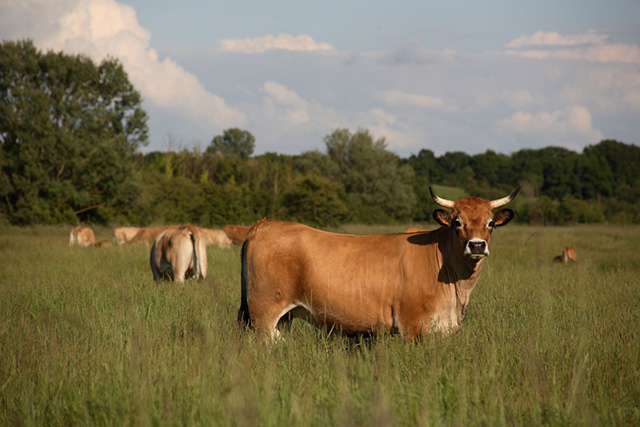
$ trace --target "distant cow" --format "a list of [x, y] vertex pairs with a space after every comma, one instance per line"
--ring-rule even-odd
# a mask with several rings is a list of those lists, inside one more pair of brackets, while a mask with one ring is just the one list
[[231, 240], [234, 244], [241, 245], [244, 241], [247, 233], [251, 227], [250, 226], [228, 225], [223, 226], [223, 230]]
[[122, 245], [132, 243], [135, 237], [140, 230], [140, 228], [136, 227], [119, 227], [114, 230], [114, 239], [118, 245]]
[[303, 317], [317, 325], [325, 325], [349, 333], [364, 333], [380, 331], [400, 332], [407, 340], [413, 340], [432, 330], [448, 333], [458, 329], [466, 314], [470, 295], [480, 275], [485, 257], [489, 255], [489, 240], [495, 228], [507, 224], [514, 216], [513, 210], [505, 209], [493, 213], [494, 209], [509, 203], [519, 190], [506, 197], [491, 201], [473, 197], [452, 201], [440, 198], [430, 189], [433, 201], [452, 211], [434, 210], [433, 217], [442, 226], [434, 231], [412, 234], [383, 234], [359, 236], [324, 232], [296, 223], [287, 223], [274, 220], [264, 220], [255, 224], [248, 234], [241, 253], [241, 304], [238, 314], [239, 321], [256, 327], [259, 332], [274, 338], [279, 336], [279, 326], [288, 324], [294, 317]]
[[108, 240], [100, 240], [93, 245], [94, 247], [99, 248], [106, 247], [111, 245], [111, 242]]
[[216, 245], [222, 248], [230, 248], [232, 244], [231, 240], [223, 230], [216, 229], [198, 228], [207, 246]]
[[555, 262], [569, 263], [570, 262], [576, 262], [578, 261], [578, 257], [577, 252], [574, 247], [570, 246], [564, 248], [562, 255], [556, 256], [554, 259]]
[[130, 242], [132, 243], [136, 243], [153, 244], [156, 239], [161, 233], [170, 228], [175, 228], [175, 226], [163, 226], [159, 227], [140, 228], [136, 234]]
[[89, 228], [78, 225], [73, 228], [70, 234], [69, 245], [91, 246], [95, 244], [95, 239], [94, 232]]
[[150, 254], [150, 265], [155, 281], [166, 279], [182, 282], [187, 278], [205, 279], [207, 272], [207, 263], [206, 246], [197, 227], [190, 225], [183, 226], [170, 227], [157, 236], [152, 246]]

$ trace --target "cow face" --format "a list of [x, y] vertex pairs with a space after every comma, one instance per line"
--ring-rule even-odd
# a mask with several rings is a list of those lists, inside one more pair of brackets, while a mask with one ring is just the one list
[[455, 236], [456, 245], [463, 256], [474, 261], [478, 261], [489, 255], [489, 243], [492, 231], [497, 227], [508, 224], [514, 216], [514, 212], [510, 209], [502, 209], [494, 214], [493, 209], [511, 201], [518, 191], [505, 198], [493, 201], [489, 201], [475, 197], [465, 198], [454, 202], [439, 198], [430, 188], [434, 201], [439, 204], [452, 210], [450, 213], [440, 209], [434, 210], [433, 215], [434, 219], [441, 225], [452, 229]]

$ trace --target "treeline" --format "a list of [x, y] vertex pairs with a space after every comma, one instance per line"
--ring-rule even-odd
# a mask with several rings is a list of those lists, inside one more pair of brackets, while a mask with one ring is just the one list
[[499, 154], [489, 150], [484, 153], [471, 156], [461, 152], [450, 152], [436, 158], [430, 150], [422, 150], [405, 161], [414, 168], [416, 176], [415, 190], [421, 203], [426, 207], [429, 200], [428, 193], [423, 190], [429, 182], [464, 188], [466, 193], [488, 198], [500, 196], [516, 182], [524, 188], [517, 214], [520, 221], [548, 224], [565, 224], [606, 222], [617, 223], [640, 223], [640, 147], [612, 140], [604, 140], [597, 144], [585, 147], [581, 154], [559, 147], [548, 147], [541, 149], [524, 149], [509, 155]]
[[636, 165], [640, 164], [640, 147], [609, 140], [585, 148], [581, 154], [557, 147], [519, 151], [509, 156], [488, 151], [482, 154], [473, 155], [457, 152], [436, 156], [428, 149], [404, 159], [388, 151], [383, 139], [375, 140], [366, 129], [352, 133], [345, 129], [338, 129], [325, 138], [326, 150], [309, 152], [294, 156], [269, 153], [253, 157], [230, 154], [222, 155], [211, 146], [205, 151], [157, 152], [134, 156], [142, 183], [141, 197], [131, 215], [118, 219], [136, 224], [193, 222], [207, 226], [229, 223], [249, 224], [263, 217], [298, 221], [318, 226], [337, 225], [345, 222], [368, 223], [392, 223], [431, 222], [431, 213], [435, 208], [427, 187], [435, 184], [444, 197], [456, 198], [466, 195], [494, 198], [503, 197], [520, 184], [523, 192], [514, 204], [518, 220], [525, 223], [564, 224], [611, 222], [616, 223], [640, 223], [640, 174]]
[[427, 186], [436, 186], [441, 196], [453, 199], [467, 195], [489, 198], [503, 197], [520, 184], [523, 193], [512, 204], [521, 223], [564, 224], [601, 222], [640, 223], [640, 147], [607, 139], [579, 153], [556, 147], [520, 151], [507, 155], [490, 151], [475, 155], [452, 151], [438, 157], [427, 148], [405, 159], [387, 150], [385, 138], [376, 138], [365, 129], [354, 132], [339, 128], [324, 138], [324, 150], [292, 155], [270, 153], [254, 156], [255, 138], [248, 130], [228, 129], [214, 137], [204, 151], [197, 149], [142, 154], [139, 149], [147, 143], [147, 117], [138, 94], [117, 59], [108, 59], [97, 65], [82, 55], [71, 56], [54, 52], [42, 53], [29, 41], [3, 42], [0, 48], [0, 222], [22, 225], [84, 222], [137, 225], [191, 223], [213, 228], [228, 223], [250, 224], [264, 217], [298, 221], [317, 226], [330, 226], [347, 222], [368, 223], [430, 222], [434, 208]]

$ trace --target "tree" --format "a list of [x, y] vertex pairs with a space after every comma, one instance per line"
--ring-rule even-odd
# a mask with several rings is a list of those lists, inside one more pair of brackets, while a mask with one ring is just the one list
[[348, 216], [348, 211], [344, 203], [339, 196], [342, 191], [340, 184], [323, 177], [313, 174], [298, 177], [283, 193], [280, 213], [283, 218], [317, 226], [338, 225]]
[[402, 165], [398, 156], [387, 150], [384, 138], [374, 140], [367, 130], [360, 130], [353, 134], [346, 129], [337, 129], [332, 134], [325, 137], [328, 158], [336, 166], [327, 168], [328, 172], [333, 170], [336, 175], [328, 177], [342, 184], [346, 194], [348, 205], [354, 212], [354, 219], [363, 222], [382, 222], [391, 219], [409, 220], [415, 201], [415, 195], [412, 187], [413, 171], [409, 165]]
[[50, 51], [45, 54], [35, 48], [31, 40], [19, 41], [4, 41], [0, 46], [0, 213], [14, 224], [77, 222], [76, 215], [83, 219], [106, 221], [114, 212], [126, 210], [137, 196], [136, 179], [132, 166], [132, 156], [140, 145], [147, 144], [147, 115], [142, 108], [140, 95], [130, 83], [124, 70], [117, 60], [109, 58], [97, 65], [83, 55], [72, 56]]
[[439, 164], [437, 159], [432, 151], [428, 149], [421, 149], [417, 156], [412, 154], [406, 162], [411, 165], [414, 170], [416, 177], [422, 177], [426, 179], [426, 182], [441, 182], [444, 176], [444, 172]]
[[206, 151], [215, 154], [219, 154], [226, 157], [235, 156], [245, 159], [249, 157], [253, 154], [255, 143], [255, 138], [250, 132], [236, 128], [231, 128], [223, 131], [223, 135], [215, 136]]

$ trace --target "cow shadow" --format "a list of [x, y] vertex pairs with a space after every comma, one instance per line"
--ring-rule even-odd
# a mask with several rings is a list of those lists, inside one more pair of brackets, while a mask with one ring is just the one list
[[436, 259], [441, 260], [442, 264], [438, 274], [438, 281], [442, 283], [446, 283], [450, 284], [462, 280], [469, 279], [474, 272], [474, 268], [477, 261], [464, 258], [454, 257], [451, 251], [443, 252], [443, 248], [442, 243], [447, 241], [450, 237], [445, 234], [450, 230], [442, 227], [439, 229], [411, 234], [407, 237], [407, 241], [413, 245], [426, 246], [434, 246], [437, 253]]

